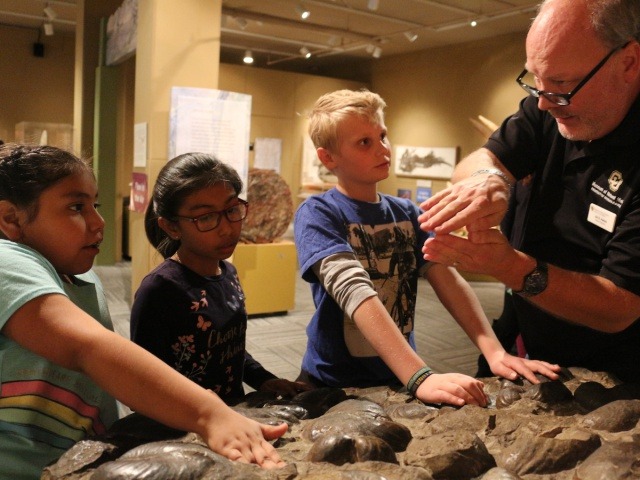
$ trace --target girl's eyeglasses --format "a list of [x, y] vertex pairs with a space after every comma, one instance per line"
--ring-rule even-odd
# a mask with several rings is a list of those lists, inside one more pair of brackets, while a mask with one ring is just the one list
[[239, 203], [220, 211], [213, 211], [194, 217], [189, 217], [177, 215], [174, 217], [184, 219], [194, 223], [198, 231], [203, 232], [210, 231], [218, 227], [224, 214], [229, 222], [238, 222], [244, 220], [248, 213], [248, 202], [238, 198]]

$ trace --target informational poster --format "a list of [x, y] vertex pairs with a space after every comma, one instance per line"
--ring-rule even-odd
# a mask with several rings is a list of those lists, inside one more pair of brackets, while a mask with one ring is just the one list
[[416, 204], [420, 204], [428, 199], [432, 196], [432, 184], [431, 180], [418, 180], [416, 190]]
[[173, 87], [171, 93], [169, 148], [169, 159], [184, 153], [199, 152], [214, 154], [217, 158], [235, 168], [246, 186], [248, 177], [249, 140], [251, 115], [251, 95], [212, 89]]
[[109, 17], [107, 24], [107, 34], [106, 65], [111, 66], [116, 65], [129, 58], [135, 53], [137, 40], [137, 27], [138, 5], [137, 0], [123, 0], [121, 5], [114, 14]]
[[308, 136], [305, 136], [303, 140], [303, 152], [302, 175], [301, 182], [303, 187], [307, 186], [331, 184], [337, 184], [337, 179], [321, 162], [317, 155], [316, 150], [311, 140]]
[[410, 200], [412, 197], [412, 191], [411, 189], [407, 189], [399, 188], [398, 191], [397, 196], [401, 198], [405, 198]]
[[132, 178], [129, 210], [139, 213], [143, 213], [146, 211], [148, 200], [148, 178], [146, 174], [133, 171]]
[[136, 123], [134, 126], [134, 167], [145, 167], [147, 163], [147, 125], [146, 121], [141, 123]]
[[276, 173], [280, 173], [282, 144], [282, 140], [279, 138], [256, 138], [254, 142], [254, 168], [274, 170]]

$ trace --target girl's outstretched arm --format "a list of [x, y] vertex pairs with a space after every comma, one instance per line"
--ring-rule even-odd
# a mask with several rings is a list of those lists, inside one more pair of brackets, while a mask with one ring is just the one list
[[271, 426], [260, 424], [232, 410], [215, 394], [200, 387], [139, 346], [102, 326], [62, 294], [48, 294], [31, 300], [15, 312], [2, 329], [2, 333], [25, 348], [61, 366], [84, 373], [110, 394], [134, 410], [171, 427], [200, 434], [212, 450], [232, 460], [257, 464], [265, 468], [276, 468], [284, 465], [277, 451], [268, 441], [279, 437], [287, 431], [287, 425]]

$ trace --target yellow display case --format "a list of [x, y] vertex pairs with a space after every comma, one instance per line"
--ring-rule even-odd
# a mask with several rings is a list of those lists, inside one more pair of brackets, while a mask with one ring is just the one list
[[237, 269], [239, 278], [246, 297], [246, 308], [249, 315], [285, 312], [293, 309], [295, 305], [295, 291], [297, 268], [297, 258], [295, 246], [292, 241], [282, 240], [271, 243], [261, 244], [248, 244], [238, 243], [233, 256], [230, 260]]

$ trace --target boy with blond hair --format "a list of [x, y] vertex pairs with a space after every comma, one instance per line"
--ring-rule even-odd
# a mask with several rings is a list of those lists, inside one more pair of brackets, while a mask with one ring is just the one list
[[536, 384], [535, 371], [556, 379], [556, 367], [546, 363], [522, 359], [509, 355], [497, 340], [472, 289], [453, 267], [423, 261], [420, 249], [428, 235], [420, 229], [417, 219], [421, 212], [411, 201], [379, 193], [376, 184], [389, 176], [391, 151], [384, 119], [385, 101], [378, 95], [368, 91], [339, 90], [319, 97], [311, 113], [309, 131], [320, 161], [339, 179], [336, 187], [322, 194], [310, 197], [298, 208], [294, 223], [295, 240], [303, 278], [310, 283], [316, 310], [307, 328], [308, 341], [300, 378], [320, 386], [349, 387], [365, 387], [398, 383], [406, 385], [409, 392], [424, 402], [437, 403], [487, 405], [487, 398], [481, 381], [459, 373], [434, 374], [416, 352], [413, 333], [418, 275], [424, 276], [432, 285], [439, 299], [486, 357], [494, 373], [513, 380], [521, 374]]

